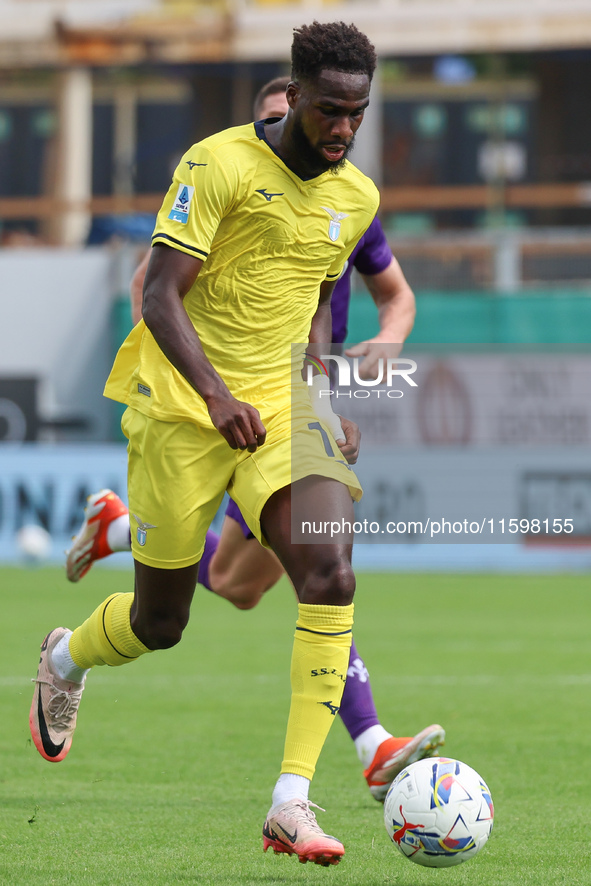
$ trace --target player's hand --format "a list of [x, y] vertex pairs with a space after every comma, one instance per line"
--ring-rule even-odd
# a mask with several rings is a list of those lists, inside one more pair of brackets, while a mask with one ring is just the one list
[[336, 441], [339, 448], [349, 464], [355, 464], [358, 458], [361, 438], [361, 431], [356, 423], [344, 417], [340, 416], [341, 425], [345, 436], [345, 441]]
[[377, 378], [379, 367], [379, 360], [382, 359], [382, 366], [383, 368], [381, 382], [386, 380], [386, 371], [388, 359], [394, 359], [398, 357], [402, 349], [402, 344], [388, 342], [380, 340], [380, 335], [368, 340], [364, 341], [345, 350], [345, 355], [352, 357], [365, 357], [359, 366], [359, 377], [365, 380], [372, 380]]
[[258, 410], [249, 404], [238, 400], [230, 396], [230, 397], [210, 399], [207, 404], [211, 420], [215, 427], [224, 438], [232, 449], [245, 449], [251, 452], [255, 452], [259, 446], [264, 444], [266, 437], [266, 430], [260, 418]]

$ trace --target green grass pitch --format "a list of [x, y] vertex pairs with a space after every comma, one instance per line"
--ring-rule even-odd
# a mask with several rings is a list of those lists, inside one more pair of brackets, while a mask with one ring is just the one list
[[347, 855], [338, 867], [327, 869], [262, 852], [261, 829], [280, 762], [289, 697], [289, 665], [296, 604], [285, 580], [252, 612], [240, 612], [198, 587], [191, 621], [180, 646], [117, 669], [96, 669], [89, 678], [71, 754], [61, 764], [49, 764], [38, 755], [30, 740], [27, 720], [40, 641], [56, 625], [77, 626], [109, 592], [131, 589], [131, 573], [94, 569], [78, 586], [69, 585], [60, 569], [2, 569], [0, 832], [0, 885], [47, 886], [54, 884], [113, 886], [328, 884], [347, 886], [457, 886], [588, 884], [591, 810], [591, 596], [587, 576], [359, 575], [355, 637], [372, 675], [375, 699], [384, 725], [396, 734], [412, 734], [431, 722], [441, 722], [447, 730], [446, 752], [476, 768], [489, 784], [497, 811], [491, 840], [478, 857], [456, 868], [434, 871], [411, 864], [388, 842], [380, 807], [369, 795], [352, 745], [340, 721], [334, 723], [312, 786], [311, 798], [328, 811], [318, 814], [321, 825], [344, 841]]

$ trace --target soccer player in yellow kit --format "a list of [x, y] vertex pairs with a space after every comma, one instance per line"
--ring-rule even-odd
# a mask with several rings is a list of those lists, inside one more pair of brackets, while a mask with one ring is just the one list
[[[331, 297], [333, 347], [345, 338], [352, 269], [358, 268], [378, 307], [380, 331], [376, 339], [360, 343], [346, 353], [367, 355], [359, 370], [362, 377], [365, 363], [370, 377], [375, 377], [378, 358], [397, 355], [403, 342], [412, 328], [415, 312], [414, 296], [397, 261], [393, 256], [376, 217], [350, 255], [346, 272], [339, 278]], [[383, 801], [391, 783], [403, 767], [420, 758], [434, 755], [446, 736], [440, 724], [431, 724], [413, 736], [393, 736], [381, 723], [374, 703], [370, 677], [357, 648], [353, 634], [346, 681], [338, 714], [354, 743], [370, 793], [378, 801]], [[255, 606], [264, 594], [284, 573], [283, 567], [271, 550], [258, 543], [248, 527], [234, 501], [229, 498], [220, 535], [211, 530], [207, 532], [204, 551], [199, 564], [198, 582], [243, 610]], [[94, 562], [110, 555], [115, 550], [131, 551], [131, 534], [128, 508], [112, 490], [103, 489], [89, 497], [83, 523], [67, 553], [66, 573], [69, 581], [78, 582], [88, 571]], [[253, 101], [254, 120], [285, 116], [289, 109], [286, 92], [290, 77], [278, 77], [263, 86]], [[141, 320], [143, 287], [151, 252], [150, 247], [133, 275], [130, 290], [134, 324]]]
[[[192, 147], [181, 161], [157, 220], [144, 294], [143, 318], [121, 347], [104, 392], [128, 407], [121, 424], [129, 440], [129, 494], [136, 593], [110, 595], [77, 630], [55, 629], [44, 640], [30, 719], [34, 742], [44, 758], [59, 762], [70, 750], [79, 703], [88, 670], [99, 664], [118, 665], [178, 642], [187, 623], [206, 531], [226, 490], [232, 494], [255, 537], [275, 550], [300, 598], [291, 666], [292, 695], [283, 762], [263, 831], [264, 846], [322, 864], [337, 864], [344, 852], [341, 842], [321, 831], [307, 798], [310, 780], [342, 696], [351, 639], [355, 581], [351, 566], [351, 534], [333, 544], [291, 544], [291, 496], [307, 484], [316, 520], [353, 522], [352, 499], [361, 496], [360, 484], [344, 459], [355, 450], [355, 430], [345, 425], [346, 444], [339, 449], [327, 425], [321, 433], [304, 384], [292, 367], [291, 343], [330, 342], [330, 292], [354, 246], [371, 222], [379, 204], [375, 185], [345, 159], [366, 108], [376, 59], [372, 44], [353, 25], [316, 23], [296, 29], [292, 49], [292, 80], [287, 91], [290, 111], [282, 120], [228, 129]], [[292, 446], [303, 451], [306, 458], [291, 465]]]

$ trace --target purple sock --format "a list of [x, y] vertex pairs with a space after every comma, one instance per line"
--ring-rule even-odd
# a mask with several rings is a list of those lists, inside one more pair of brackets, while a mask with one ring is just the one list
[[339, 712], [343, 722], [353, 741], [368, 728], [380, 723], [373, 699], [368, 672], [363, 661], [358, 655], [354, 640], [351, 647], [347, 679]]
[[254, 537], [243, 516], [237, 504], [230, 497], [226, 512], [226, 516], [228, 516], [238, 523], [241, 528], [245, 538], [249, 539]]
[[209, 580], [209, 570], [210, 562], [219, 544], [219, 536], [211, 530], [207, 530], [204, 551], [198, 567], [198, 582], [205, 586], [208, 590], [212, 590]]

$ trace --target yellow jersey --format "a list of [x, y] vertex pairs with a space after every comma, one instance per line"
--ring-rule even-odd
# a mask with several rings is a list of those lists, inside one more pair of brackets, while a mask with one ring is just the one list
[[[336, 280], [344, 269], [347, 258], [375, 216], [379, 200], [376, 185], [348, 161], [336, 174], [329, 171], [306, 181], [288, 168], [266, 139], [263, 121], [222, 131], [193, 146], [181, 159], [157, 219], [152, 241], [202, 259], [204, 264], [183, 303], [210, 362], [236, 398], [250, 403], [260, 411], [262, 420], [289, 405], [292, 370], [292, 343], [307, 343], [323, 280]], [[192, 421], [212, 427], [204, 401], [167, 359], [142, 320], [121, 346], [105, 388], [105, 395], [160, 420]]]

